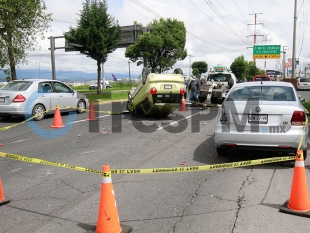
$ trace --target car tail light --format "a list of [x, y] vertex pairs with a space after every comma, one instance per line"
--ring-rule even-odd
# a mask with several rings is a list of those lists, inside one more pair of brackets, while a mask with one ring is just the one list
[[298, 126], [305, 125], [306, 117], [305, 113], [302, 111], [294, 111], [294, 112], [291, 119], [291, 125], [296, 126]]
[[157, 89], [154, 87], [152, 87], [150, 91], [151, 94], [153, 95], [157, 94]]
[[277, 147], [282, 148], [292, 148], [292, 146], [284, 145], [280, 145]]
[[19, 94], [14, 98], [13, 102], [22, 102], [26, 101], [26, 99], [23, 95]]
[[185, 91], [184, 88], [180, 88], [180, 94], [183, 95], [184, 95]]

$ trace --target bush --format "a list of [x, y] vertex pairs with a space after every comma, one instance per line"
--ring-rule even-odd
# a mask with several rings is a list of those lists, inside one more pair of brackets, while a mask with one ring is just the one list
[[302, 104], [306, 110], [308, 115], [310, 112], [310, 102], [308, 101], [304, 101], [306, 102], [302, 102]]

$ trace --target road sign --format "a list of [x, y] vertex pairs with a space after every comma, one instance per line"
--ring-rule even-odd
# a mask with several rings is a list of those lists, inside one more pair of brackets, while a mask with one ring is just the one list
[[253, 58], [260, 59], [279, 59], [280, 57], [281, 49], [281, 45], [254, 45], [253, 48]]
[[280, 54], [255, 54], [254, 53], [253, 58], [258, 59], [280, 59]]

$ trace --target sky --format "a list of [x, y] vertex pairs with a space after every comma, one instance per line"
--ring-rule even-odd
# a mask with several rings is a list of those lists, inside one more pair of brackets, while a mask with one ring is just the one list
[[[176, 19], [184, 22], [187, 31], [185, 47], [188, 55], [185, 59], [176, 63], [172, 68], [181, 68], [186, 76], [190, 71], [190, 64], [196, 61], [205, 61], [210, 68], [219, 64], [229, 67], [236, 58], [243, 55], [246, 61], [253, 61], [253, 51], [254, 37], [256, 33], [256, 45], [281, 45], [282, 50], [286, 48], [286, 58], [291, 58], [294, 45], [294, 5], [297, 1], [296, 10], [297, 14], [295, 48], [295, 55], [299, 60], [300, 64], [310, 61], [310, 30], [306, 30], [309, 26], [308, 19], [310, 4], [309, 0], [183, 0], [107, 0], [108, 13], [116, 19], [120, 26], [126, 26], [133, 25], [135, 21], [145, 26], [159, 17]], [[30, 69], [51, 70], [51, 57], [49, 36], [61, 36], [69, 30], [69, 26], [76, 27], [83, 0], [45, 0], [47, 12], [52, 13], [53, 22], [51, 22], [44, 40], [37, 38], [38, 50], [28, 53], [28, 64], [18, 64], [20, 69]], [[96, 61], [76, 52], [66, 52], [62, 49], [55, 49], [55, 62], [56, 70], [69, 70], [89, 72], [97, 72]], [[109, 55], [104, 67], [105, 72], [120, 74], [129, 74], [129, 69], [132, 77], [141, 75], [142, 66], [138, 66], [128, 60], [125, 56], [125, 48], [119, 48]], [[283, 53], [280, 59], [256, 59], [257, 66], [261, 69], [283, 70]], [[56, 47], [64, 47], [64, 39], [55, 39]]]

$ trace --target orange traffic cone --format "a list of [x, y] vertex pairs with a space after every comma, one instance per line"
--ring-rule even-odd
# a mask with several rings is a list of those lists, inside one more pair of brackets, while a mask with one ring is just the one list
[[184, 98], [184, 94], [183, 93], [182, 97], [180, 109], [179, 111], [187, 111], [186, 104], [186, 102]]
[[94, 106], [92, 101], [90, 101], [89, 110], [89, 114], [87, 119], [88, 121], [93, 120], [97, 120], [95, 112]]
[[103, 178], [101, 190], [100, 202], [99, 209], [98, 220], [95, 233], [124, 233], [131, 232], [132, 228], [129, 226], [124, 226], [120, 224], [119, 219], [115, 196], [114, 194], [114, 190], [112, 182], [111, 174], [109, 165], [103, 165]]
[[61, 128], [65, 126], [63, 125], [61, 116], [60, 111], [58, 105], [56, 105], [54, 116], [54, 122], [52, 126], [49, 127], [52, 128]]
[[10, 200], [5, 200], [4, 191], [3, 192], [1, 177], [0, 180], [0, 206], [6, 204], [10, 202]]
[[308, 189], [306, 177], [306, 172], [304, 162], [303, 152], [302, 150], [298, 150], [296, 155], [296, 159], [295, 164], [293, 177], [291, 191], [289, 200], [285, 202], [280, 211], [287, 213], [308, 217], [310, 217], [310, 202]]

